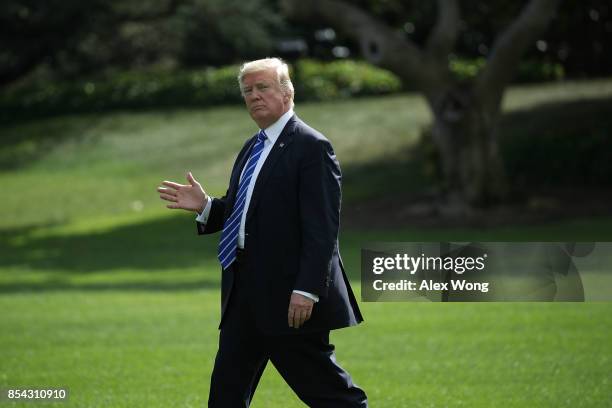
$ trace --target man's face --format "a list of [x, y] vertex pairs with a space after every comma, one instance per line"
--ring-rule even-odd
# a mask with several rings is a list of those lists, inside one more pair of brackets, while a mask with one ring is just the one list
[[250, 115], [260, 128], [264, 129], [278, 120], [283, 114], [289, 110], [291, 102], [289, 96], [284, 95], [278, 82], [276, 70], [272, 69], [250, 73], [243, 76], [242, 81], [242, 90], [245, 102]]

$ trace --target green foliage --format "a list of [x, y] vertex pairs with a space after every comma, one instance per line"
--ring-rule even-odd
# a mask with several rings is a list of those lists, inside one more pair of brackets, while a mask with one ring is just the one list
[[515, 82], [536, 82], [562, 80], [565, 76], [565, 69], [560, 63], [542, 62], [530, 60], [528, 61], [522, 61], [519, 65]]
[[237, 61], [261, 58], [262, 55], [271, 55], [274, 51], [274, 45], [278, 32], [282, 30], [284, 21], [279, 12], [275, 10], [270, 1], [262, 0], [252, 0], [247, 2], [240, 0], [191, 0], [185, 2], [178, 10], [177, 14], [173, 17], [173, 21], [182, 43], [176, 57], [182, 66], [220, 66]]
[[486, 62], [485, 58], [467, 59], [461, 59], [458, 58], [449, 60], [449, 67], [454, 76], [459, 80], [468, 80], [476, 77], [481, 68], [484, 67]]
[[237, 67], [231, 66], [217, 69], [211, 68], [207, 70], [170, 72], [136, 71], [119, 73], [103, 80], [87, 80], [59, 83], [41, 83], [5, 93], [0, 97], [0, 105], [3, 111], [2, 120], [17, 115], [37, 116], [74, 112], [91, 112], [115, 109], [138, 109], [156, 107], [187, 106], [204, 106], [222, 103], [235, 103], [241, 101], [236, 82]]
[[[563, 66], [558, 63], [553, 63], [531, 60], [527, 61], [522, 61], [519, 65], [514, 81], [518, 83], [537, 82], [561, 80], [565, 77], [565, 72]], [[486, 65], [486, 58], [467, 59], [459, 58], [450, 59], [449, 67], [454, 76], [459, 80], [469, 80], [475, 78], [481, 69]]]
[[[223, 104], [236, 104], [242, 102], [237, 83], [238, 66], [228, 66], [221, 68], [175, 72], [163, 71], [132, 71], [115, 74], [107, 78], [58, 83], [48, 82], [35, 84], [5, 92], [0, 95], [0, 121], [18, 117], [32, 117], [65, 113], [94, 112], [115, 109], [138, 109], [158, 107], [197, 106], [209, 106]], [[321, 63], [309, 60], [296, 63], [296, 98], [301, 101], [308, 100], [325, 100], [353, 96], [389, 94], [401, 90], [400, 80], [389, 72], [362, 62], [346, 61]]]
[[301, 60], [295, 64], [296, 100], [326, 100], [356, 96], [389, 94], [399, 92], [402, 87], [400, 80], [393, 74], [388, 71], [374, 67], [368, 63], [347, 60], [324, 63], [312, 60]]

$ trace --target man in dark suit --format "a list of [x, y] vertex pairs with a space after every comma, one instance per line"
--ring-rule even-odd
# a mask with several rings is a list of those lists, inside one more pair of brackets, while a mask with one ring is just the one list
[[241, 91], [250, 115], [261, 130], [246, 141], [234, 164], [227, 193], [223, 198], [211, 198], [189, 172], [187, 186], [167, 181], [158, 189], [161, 198], [170, 202], [168, 208], [196, 211], [198, 234], [221, 232], [218, 257], [222, 267], [222, 300], [219, 347], [211, 380], [209, 407], [248, 407], [269, 359], [301, 400], [311, 407], [367, 407], [366, 395], [336, 362], [333, 345], [329, 343], [329, 330], [356, 325], [363, 320], [343, 267], [338, 245], [338, 237], [341, 191], [341, 172], [332, 147], [324, 136], [301, 121], [293, 112], [293, 86], [289, 77], [287, 65], [275, 57], [244, 63], [238, 77]]

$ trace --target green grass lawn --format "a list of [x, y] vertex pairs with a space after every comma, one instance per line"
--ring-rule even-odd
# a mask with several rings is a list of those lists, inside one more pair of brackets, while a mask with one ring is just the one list
[[[432, 304], [412, 303], [362, 304], [367, 323], [359, 327], [336, 332], [332, 336], [340, 363], [352, 373], [356, 382], [366, 389], [372, 407], [492, 407], [601, 407], [610, 405], [610, 379], [612, 315], [608, 303], [566, 304]], [[3, 311], [0, 341], [2, 360], [0, 380], [4, 386], [62, 386], [70, 389], [70, 407], [196, 407], [205, 405], [217, 338], [218, 295], [214, 289], [144, 291], [136, 290], [50, 291], [33, 294], [17, 293], [0, 297], [0, 307]], [[253, 403], [254, 407], [303, 407], [270, 365], [263, 378]]]
[[[242, 108], [226, 107], [217, 109], [68, 116], [0, 127], [0, 182], [3, 187], [0, 226], [0, 387], [69, 387], [69, 407], [204, 407], [218, 334], [219, 300], [219, 272], [215, 257], [216, 237], [196, 237], [192, 215], [165, 210], [154, 189], [162, 179], [181, 180], [188, 169], [215, 195], [223, 194], [234, 155], [255, 127]], [[609, 303], [557, 304], [533, 303], [478, 304], [360, 303], [366, 320], [362, 326], [332, 333], [339, 361], [369, 394], [371, 407], [612, 407], [612, 308]], [[412, 146], [430, 117], [422, 98], [412, 95], [299, 105], [296, 112], [331, 138], [345, 172], [345, 204], [388, 191], [389, 187], [355, 175]], [[528, 241], [612, 241], [612, 216], [561, 221], [534, 226], [519, 225], [492, 229], [398, 227], [392, 230], [342, 230], [341, 250], [355, 288], [359, 292], [359, 250], [368, 241], [434, 240]], [[553, 102], [612, 97], [612, 80], [513, 88], [504, 103], [507, 112]], [[303, 406], [270, 365], [256, 393], [254, 408], [286, 408]], [[421, 188], [414, 179], [405, 188]], [[14, 406], [0, 400], [0, 406]]]

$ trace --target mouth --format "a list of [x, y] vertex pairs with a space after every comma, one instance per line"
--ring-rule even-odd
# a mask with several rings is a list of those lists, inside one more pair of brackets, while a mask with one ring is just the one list
[[253, 112], [258, 110], [265, 109], [265, 106], [261, 105], [256, 105], [258, 106], [251, 107], [251, 111]]

